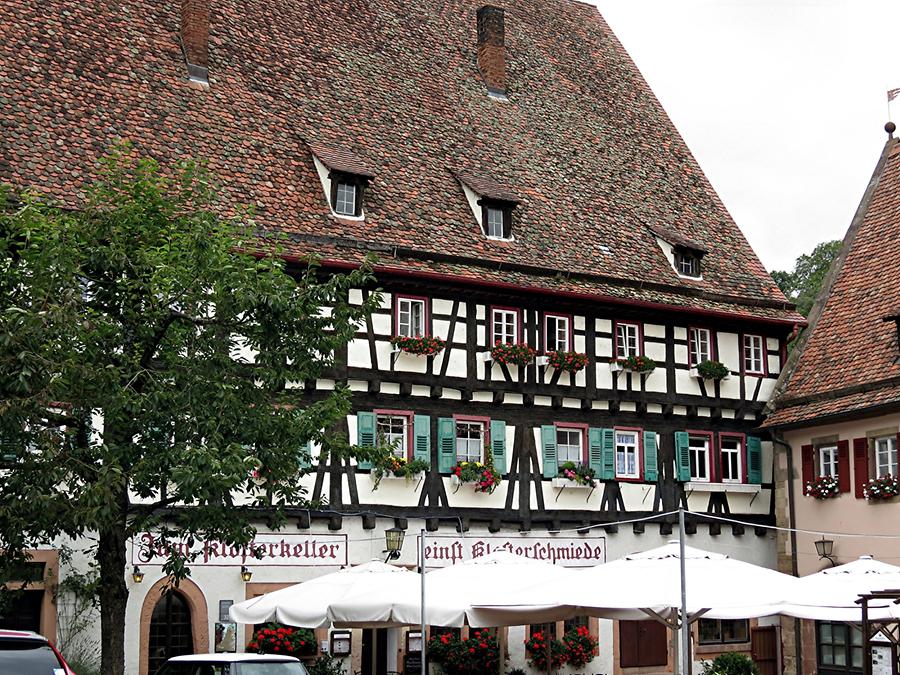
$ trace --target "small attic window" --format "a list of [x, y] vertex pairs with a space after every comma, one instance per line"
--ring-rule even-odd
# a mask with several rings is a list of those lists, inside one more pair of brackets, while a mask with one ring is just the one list
[[474, 215], [481, 228], [483, 235], [490, 239], [501, 240], [513, 240], [513, 211], [520, 201], [517, 195], [491, 178], [484, 176], [476, 176], [466, 173], [455, 173], [461, 185]]
[[689, 249], [683, 248], [675, 248], [674, 255], [676, 270], [681, 276], [696, 278], [701, 278], [700, 263], [700, 259], [698, 255]]
[[321, 181], [327, 202], [332, 214], [343, 218], [364, 219], [364, 200], [366, 189], [374, 176], [373, 172], [362, 159], [346, 147], [309, 143], [316, 169]]
[[332, 208], [336, 214], [345, 216], [360, 217], [364, 184], [355, 176], [338, 172], [332, 172], [330, 176], [332, 187]]

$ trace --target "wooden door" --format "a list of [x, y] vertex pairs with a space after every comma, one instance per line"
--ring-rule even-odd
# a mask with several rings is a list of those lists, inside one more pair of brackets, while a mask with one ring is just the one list
[[780, 675], [781, 671], [779, 635], [777, 626], [764, 626], [751, 629], [751, 658], [757, 664], [761, 675]]

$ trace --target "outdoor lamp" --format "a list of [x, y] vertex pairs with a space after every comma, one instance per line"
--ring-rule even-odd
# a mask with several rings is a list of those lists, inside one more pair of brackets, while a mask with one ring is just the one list
[[250, 582], [252, 578], [252, 571], [245, 566], [242, 566], [241, 569], [240, 574], [242, 581], [246, 582]]
[[387, 553], [386, 561], [395, 560], [400, 557], [405, 533], [403, 529], [396, 527], [392, 527], [385, 531], [386, 550], [383, 552]]
[[132, 578], [135, 583], [141, 583], [144, 578], [144, 574], [139, 567], [140, 566], [135, 565], [132, 574]]
[[820, 559], [827, 559], [831, 562], [832, 566], [836, 566], [836, 562], [832, 556], [834, 541], [827, 539], [823, 535], [822, 539], [815, 541], [815, 547]]

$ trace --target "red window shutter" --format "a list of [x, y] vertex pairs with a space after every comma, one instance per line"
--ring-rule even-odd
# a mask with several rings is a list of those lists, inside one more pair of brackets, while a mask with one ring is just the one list
[[855, 438], [853, 442], [854, 468], [855, 497], [859, 499], [864, 498], [864, 489], [869, 479], [868, 438]]
[[666, 626], [656, 620], [645, 620], [639, 622], [640, 646], [640, 665], [644, 667], [661, 666], [666, 666], [668, 662], [668, 636]]
[[639, 622], [635, 621], [619, 621], [619, 655], [620, 667], [625, 668], [637, 667], [640, 665], [639, 656], [639, 637], [638, 630]]
[[845, 440], [841, 440], [837, 442], [838, 460], [838, 484], [840, 492], [849, 492], [851, 484], [849, 441]]
[[803, 445], [801, 449], [802, 475], [802, 493], [805, 495], [807, 491], [807, 486], [815, 477], [815, 466], [814, 447], [811, 445]]

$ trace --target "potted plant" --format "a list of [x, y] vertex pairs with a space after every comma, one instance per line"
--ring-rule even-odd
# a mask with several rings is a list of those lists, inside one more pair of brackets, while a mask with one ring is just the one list
[[532, 666], [538, 670], [547, 672], [559, 670], [567, 662], [567, 651], [563, 642], [557, 639], [548, 639], [542, 631], [532, 632], [530, 639], [525, 642], [525, 649]]
[[446, 347], [446, 341], [440, 338], [429, 336], [417, 336], [413, 337], [401, 336], [396, 336], [391, 339], [391, 344], [397, 349], [403, 352], [419, 356], [433, 356], [441, 352]]
[[252, 653], [288, 655], [298, 657], [317, 655], [317, 646], [314, 632], [310, 629], [290, 627], [275, 623], [267, 623], [256, 631], [247, 646], [247, 651]]
[[475, 492], [491, 494], [502, 481], [501, 473], [495, 469], [490, 446], [485, 446], [485, 462], [458, 462], [452, 471], [452, 480], [458, 484], [467, 483], [474, 484]]
[[822, 500], [837, 497], [840, 493], [837, 477], [831, 476], [821, 476], [811, 481], [807, 482], [805, 492], [806, 495]]
[[373, 489], [377, 490], [380, 483], [384, 478], [403, 478], [408, 482], [428, 470], [431, 466], [427, 461], [419, 459], [408, 460], [391, 452], [374, 460], [370, 476], [374, 483]]
[[887, 500], [892, 498], [900, 494], [900, 485], [895, 477], [889, 474], [878, 478], [871, 479], [866, 485], [863, 490], [865, 498], [870, 501]]
[[545, 355], [548, 359], [548, 365], [558, 370], [571, 373], [576, 373], [584, 369], [588, 363], [588, 355], [573, 351], [567, 351], [559, 350], [557, 351], [549, 352]]
[[596, 487], [596, 479], [594, 470], [584, 464], [567, 461], [559, 466], [558, 475], [554, 482], [554, 487], [565, 486], [570, 484], [592, 488]]
[[587, 626], [577, 626], [569, 631], [563, 636], [562, 641], [566, 651], [566, 660], [569, 665], [575, 668], [582, 668], [595, 657], [598, 644], [598, 639], [592, 636]]
[[523, 343], [510, 344], [497, 341], [490, 352], [491, 359], [497, 361], [502, 364], [525, 366], [529, 364], [535, 359], [536, 351], [531, 347]]
[[656, 362], [648, 357], [640, 355], [635, 356], [630, 356], [626, 358], [615, 358], [611, 360], [611, 369], [615, 371], [624, 369], [632, 372], [643, 373], [649, 373], [656, 369]]
[[487, 630], [474, 630], [470, 637], [465, 640], [447, 633], [433, 636], [428, 642], [428, 652], [429, 660], [440, 665], [443, 672], [447, 675], [473, 675], [477, 673], [496, 673], [499, 669], [500, 649], [497, 639]]
[[730, 370], [722, 362], [711, 360], [705, 360], [700, 363], [692, 370], [692, 374], [705, 380], [717, 380], [727, 379], [730, 375]]

